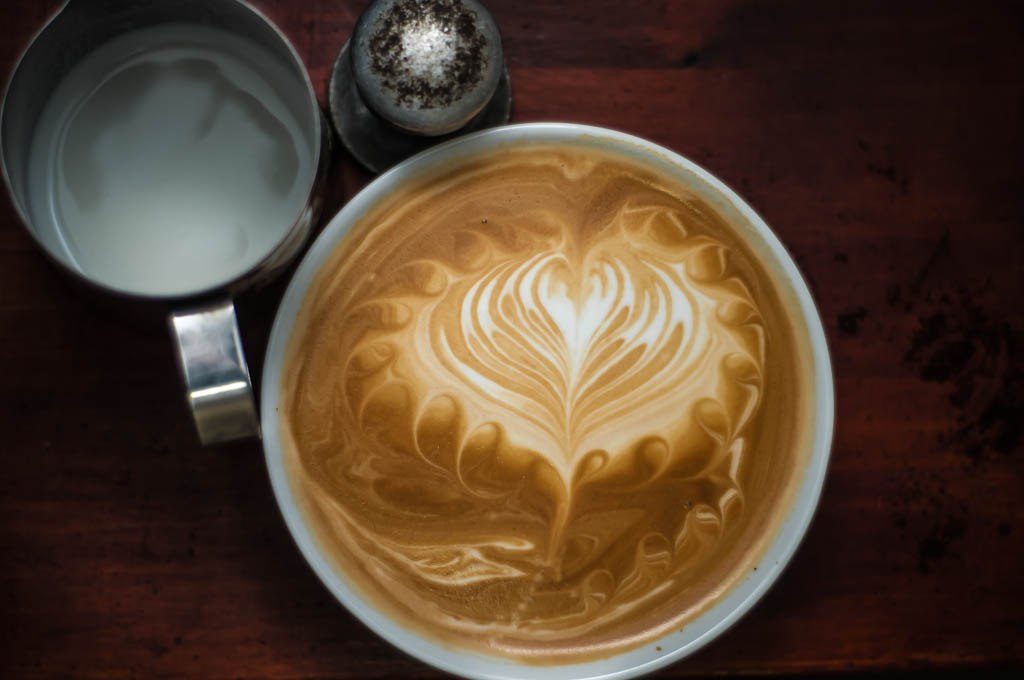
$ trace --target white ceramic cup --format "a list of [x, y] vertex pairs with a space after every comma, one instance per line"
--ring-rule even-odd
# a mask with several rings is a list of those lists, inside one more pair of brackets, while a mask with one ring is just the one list
[[[632, 677], [653, 671], [688, 656], [718, 636], [749, 610], [774, 583], [795, 552], [810, 523], [822, 489], [830, 451], [834, 419], [834, 399], [832, 371], [822, 324], [805, 282], [784, 247], [760, 217], [732, 191], [704, 169], [677, 154], [645, 140], [618, 132], [575, 124], [539, 123], [494, 128], [456, 139], [415, 156], [377, 178], [347, 204], [324, 229], [299, 266], [278, 309], [265, 360], [262, 386], [263, 442], [273, 488], [287, 525], [300, 549], [320, 579], [341, 603], [376, 633], [404, 651], [437, 668], [471, 678], [501, 679], [520, 678], [539, 680]], [[583, 138], [588, 145], [595, 144], [637, 158], [678, 176], [710, 199], [729, 203], [748, 221], [747, 240], [769, 269], [775, 272], [781, 296], [796, 304], [813, 354], [812, 401], [815, 413], [812, 436], [812, 449], [791, 507], [756, 569], [738, 582], [718, 602], [685, 627], [654, 642], [601, 660], [562, 666], [533, 666], [496, 656], [442, 646], [388, 618], [344, 576], [335, 569], [318, 545], [297, 503], [285, 467], [277, 413], [285, 349], [308, 286], [343, 236], [370, 208], [415, 177], [442, 169], [456, 159], [519, 142], [570, 142]]]

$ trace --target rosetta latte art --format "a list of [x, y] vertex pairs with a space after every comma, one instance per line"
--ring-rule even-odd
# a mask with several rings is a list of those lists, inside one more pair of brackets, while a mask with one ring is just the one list
[[525, 162], [520, 187], [508, 168], [499, 173], [488, 165], [470, 169], [428, 199], [410, 200], [375, 219], [373, 230], [347, 244], [308, 299], [310, 329], [295, 360], [301, 366], [287, 410], [305, 490], [330, 535], [375, 590], [422, 624], [505, 653], [540, 658], [630, 643], [658, 612], [699, 581], [723, 539], [748, 512], [742, 474], [762, 396], [767, 345], [764, 320], [737, 255], [712, 233], [714, 215], [699, 201], [678, 198], [597, 161], [539, 169]]

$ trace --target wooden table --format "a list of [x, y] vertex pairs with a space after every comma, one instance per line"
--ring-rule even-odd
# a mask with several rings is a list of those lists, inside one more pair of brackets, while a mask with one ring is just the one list
[[[1024, 12], [1013, 2], [623, 2], [534, 3], [492, 0], [503, 33], [514, 93], [513, 121], [561, 120], [603, 125], [647, 137], [696, 160], [739, 191], [770, 223], [806, 273], [827, 328], [837, 384], [838, 418], [832, 460], [822, 504], [807, 539], [777, 586], [739, 625], [697, 655], [660, 672], [665, 677], [712, 674], [1009, 668], [1024, 666], [1024, 447], [1020, 438], [1024, 411], [1024, 164]], [[44, 259], [3, 198], [0, 219], [0, 677], [255, 677], [294, 678], [438, 676], [374, 636], [332, 599], [299, 556], [274, 503], [257, 441], [204, 450], [196, 441], [165, 332], [128, 322], [113, 308], [87, 299]], [[295, 42], [323, 102], [330, 66], [363, 7], [361, 2], [263, 0], [256, 2]], [[5, 74], [57, 1], [13, 0], [0, 8], [0, 60]], [[243, 336], [256, 373], [283, 282], [239, 300]], [[326, 214], [331, 215], [369, 179], [340, 149], [329, 181]]]

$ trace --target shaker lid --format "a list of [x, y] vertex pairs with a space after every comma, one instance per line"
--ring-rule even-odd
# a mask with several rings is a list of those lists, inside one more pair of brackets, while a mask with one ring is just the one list
[[451, 132], [464, 125], [488, 103], [502, 74], [504, 64], [500, 33], [491, 13], [476, 0], [377, 0], [362, 14], [353, 32], [351, 58], [355, 82], [370, 108], [397, 127], [415, 134], [438, 135]]
[[328, 95], [331, 118], [339, 137], [355, 158], [371, 170], [379, 173], [406, 157], [452, 136], [508, 122], [511, 108], [511, 92], [499, 30], [492, 14], [477, 0], [376, 0], [364, 11], [333, 66]]

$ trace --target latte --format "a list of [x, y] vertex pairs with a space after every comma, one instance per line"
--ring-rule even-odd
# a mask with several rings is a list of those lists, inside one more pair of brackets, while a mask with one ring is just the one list
[[279, 419], [292, 488], [321, 546], [347, 580], [391, 617], [437, 641], [538, 663], [574, 662], [612, 655], [684, 627], [753, 569], [788, 509], [810, 447], [810, 351], [792, 304], [758, 256], [756, 233], [705, 184], [587, 144], [535, 143], [508, 146], [456, 162], [389, 195], [350, 229], [309, 287], [289, 342], [282, 375]]

